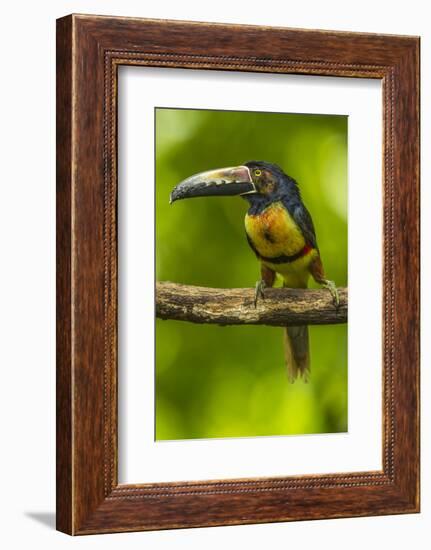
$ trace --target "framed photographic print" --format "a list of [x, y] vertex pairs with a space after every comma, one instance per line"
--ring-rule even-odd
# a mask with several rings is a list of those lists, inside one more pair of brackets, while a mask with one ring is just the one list
[[57, 529], [70, 534], [81, 534], [419, 512], [419, 39], [414, 37], [108, 17], [71, 15], [57, 21]]

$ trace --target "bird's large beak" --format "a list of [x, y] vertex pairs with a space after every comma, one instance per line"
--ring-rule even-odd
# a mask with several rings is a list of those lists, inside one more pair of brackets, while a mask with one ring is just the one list
[[184, 180], [175, 187], [171, 193], [170, 200], [171, 203], [177, 200], [194, 197], [211, 196], [221, 196], [242, 195], [257, 192], [249, 170], [248, 166], [238, 166], [219, 169], [200, 173], [192, 176]]

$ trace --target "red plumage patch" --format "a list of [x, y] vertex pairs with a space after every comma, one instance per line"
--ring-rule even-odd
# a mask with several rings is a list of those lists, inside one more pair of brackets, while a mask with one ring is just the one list
[[313, 247], [308, 244], [307, 244], [303, 247], [302, 252], [303, 257], [313, 250]]

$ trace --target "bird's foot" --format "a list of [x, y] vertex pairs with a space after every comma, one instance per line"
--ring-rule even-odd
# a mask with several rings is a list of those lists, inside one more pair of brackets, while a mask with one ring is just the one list
[[329, 280], [325, 280], [321, 283], [324, 288], [327, 288], [330, 292], [332, 296], [335, 307], [338, 308], [340, 302], [339, 298], [339, 294], [336, 286], [334, 282], [334, 281]]
[[255, 293], [254, 302], [254, 306], [256, 309], [259, 296], [263, 299], [265, 298], [264, 291], [267, 286], [264, 280], [261, 280], [256, 282]]

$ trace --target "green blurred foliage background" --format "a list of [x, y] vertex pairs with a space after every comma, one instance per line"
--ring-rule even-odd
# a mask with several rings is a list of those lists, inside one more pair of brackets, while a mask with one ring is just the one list
[[[168, 109], [156, 109], [156, 279], [216, 287], [253, 287], [260, 276], [259, 265], [245, 238], [244, 221], [247, 203], [239, 197], [198, 198], [169, 205], [169, 193], [183, 179], [198, 172], [224, 166], [239, 165], [249, 160], [264, 160], [278, 164], [299, 183], [303, 199], [313, 218], [321, 254], [328, 278], [334, 280], [338, 286], [347, 286], [347, 116]], [[284, 363], [282, 329], [262, 326], [220, 327], [156, 319], [156, 440], [343, 432], [347, 430], [347, 325], [310, 327], [311, 351], [311, 375], [309, 383], [298, 381], [289, 385]]]

